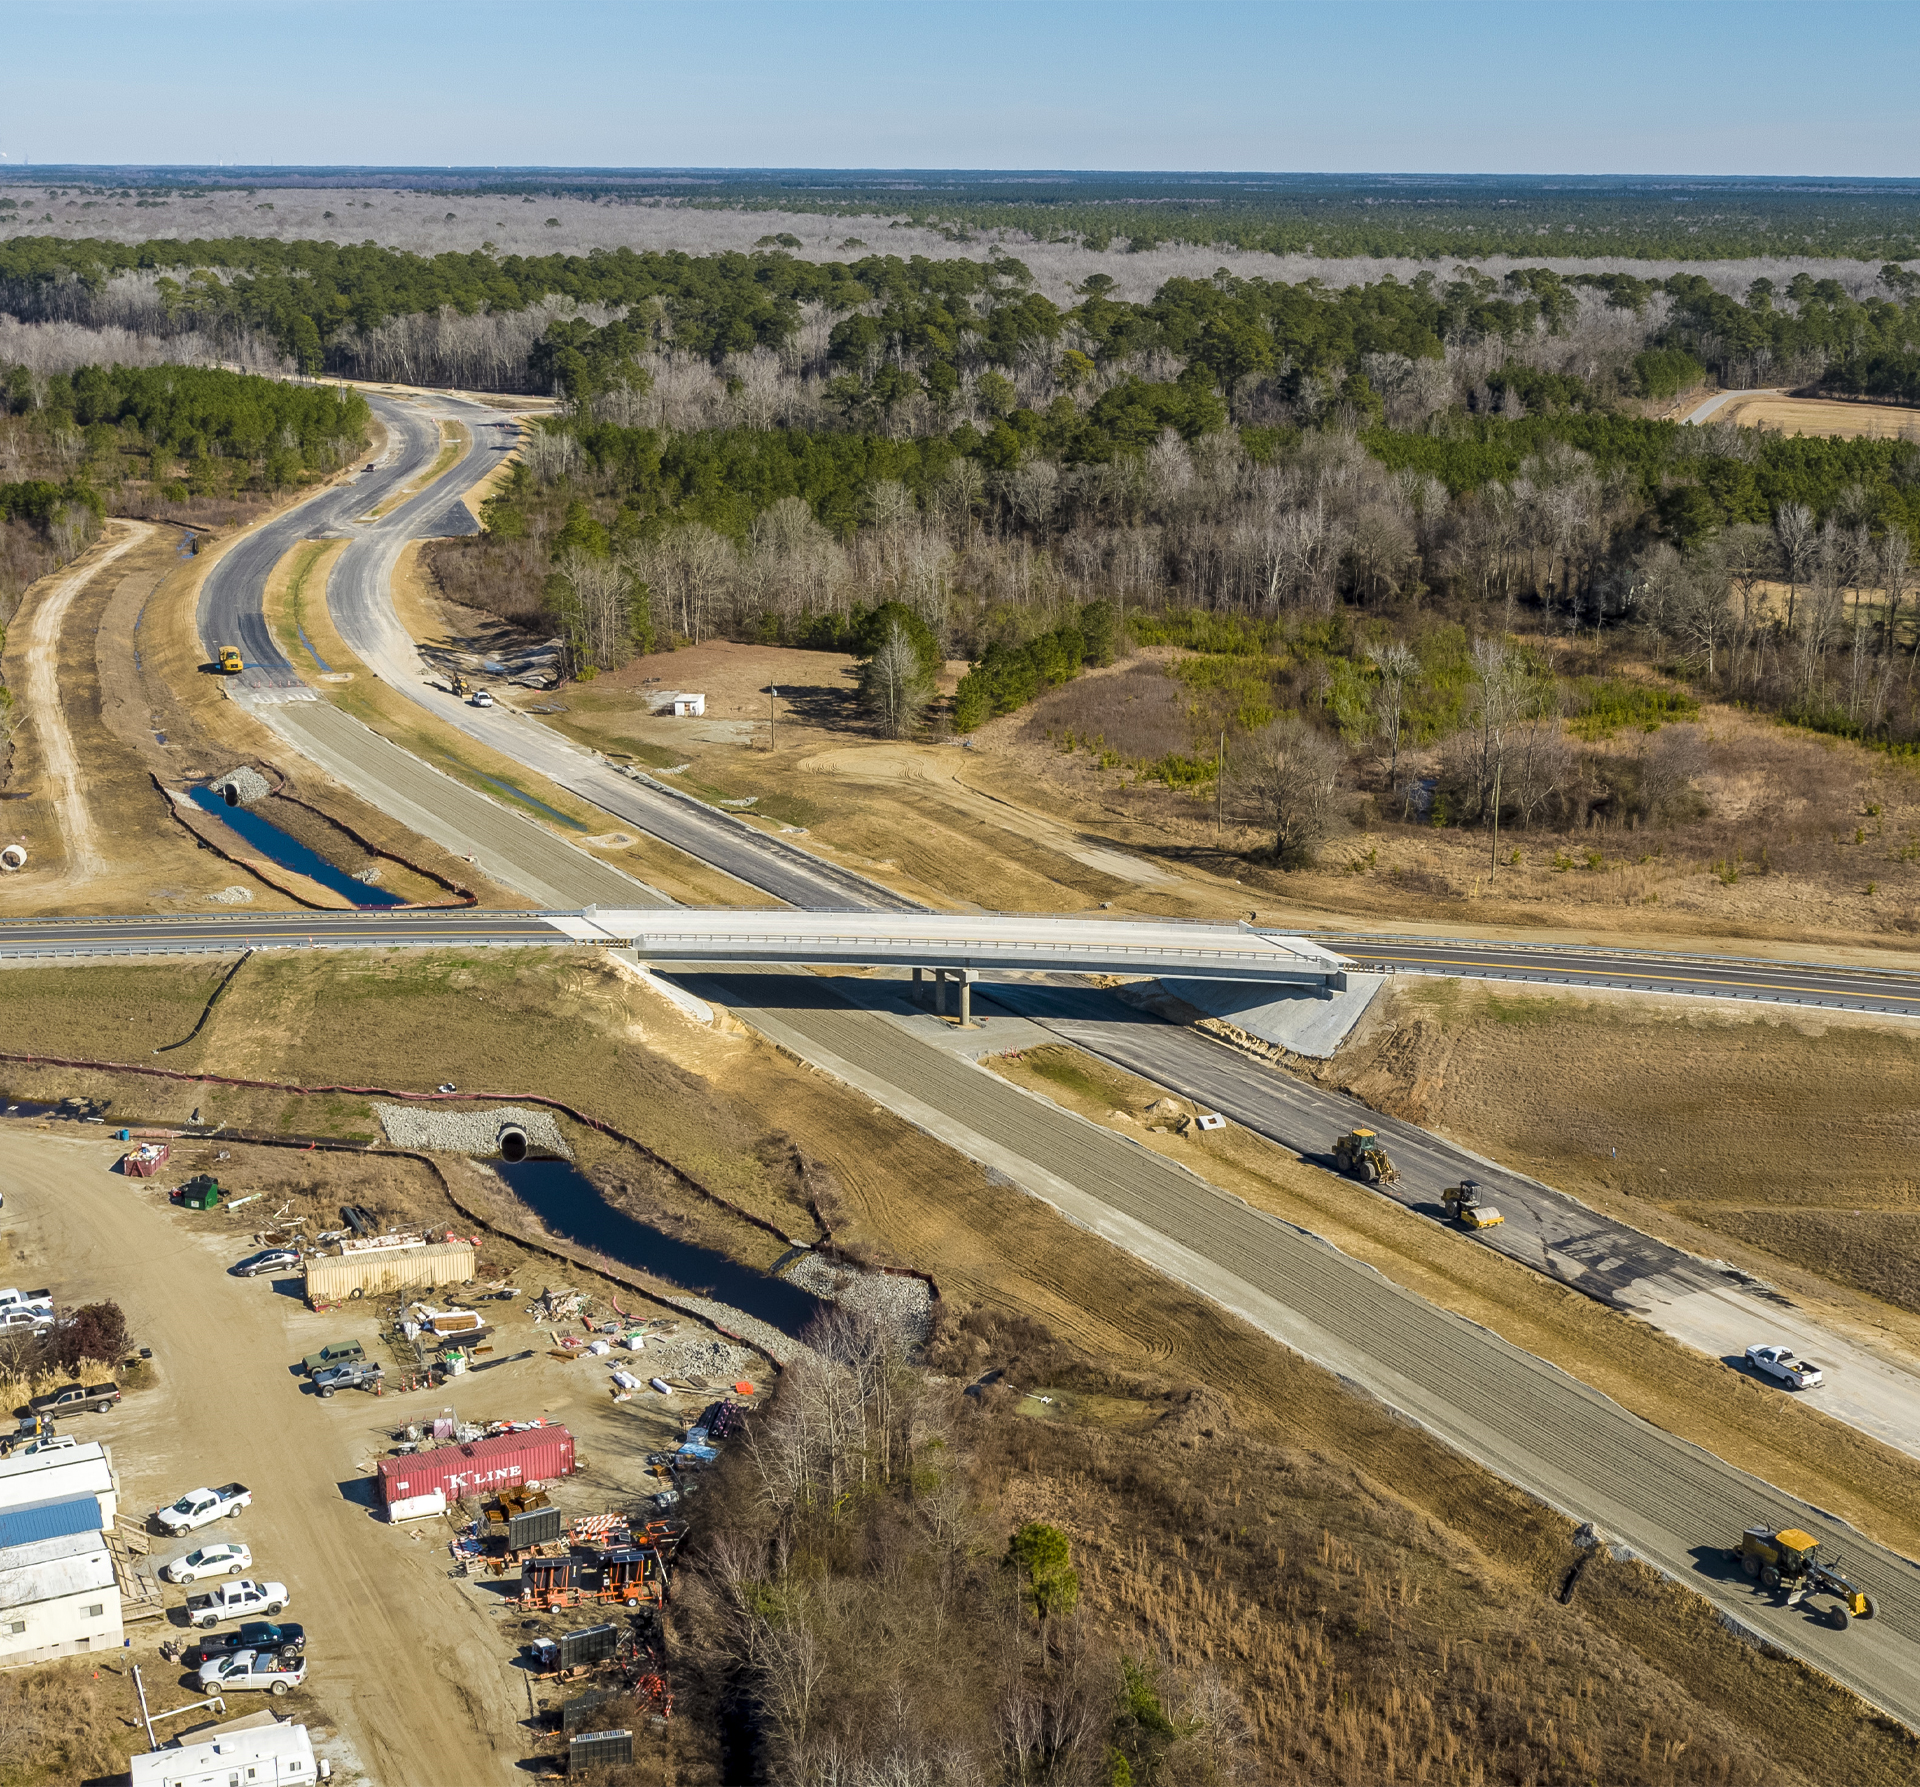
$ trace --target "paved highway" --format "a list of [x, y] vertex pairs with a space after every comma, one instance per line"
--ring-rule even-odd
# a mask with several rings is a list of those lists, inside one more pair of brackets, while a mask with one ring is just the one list
[[222, 645], [238, 645], [246, 668], [235, 683], [258, 701], [314, 698], [272, 636], [263, 608], [265, 583], [277, 562], [301, 540], [339, 537], [433, 462], [441, 447], [439, 423], [418, 406], [383, 397], [369, 397], [388, 434], [387, 448], [371, 470], [362, 470], [345, 483], [329, 487], [244, 536], [217, 561], [202, 584], [197, 613], [198, 631], [211, 663]]
[[1678, 994], [1920, 1016], [1920, 972], [1903, 968], [1844, 967], [1735, 956], [1620, 950], [1506, 941], [1438, 940], [1389, 935], [1314, 931], [1309, 935], [1362, 967], [1424, 974]]
[[[803, 909], [921, 911], [919, 903], [637, 773], [622, 770], [509, 706], [478, 708], [438, 686], [393, 608], [392, 575], [400, 551], [409, 540], [465, 531], [474, 524], [456, 494], [489, 472], [513, 441], [490, 411], [490, 421], [475, 422], [475, 449], [422, 495], [358, 534], [333, 567], [326, 594], [333, 622], [354, 653], [389, 685], [446, 724], [546, 778], [622, 821], [790, 905]], [[286, 715], [287, 723], [301, 734], [310, 726], [306, 716]], [[543, 896], [509, 874], [506, 881], [537, 898]]]
[[[1810, 1661], [1904, 1722], [1920, 1728], [1920, 1568], [1795, 1498], [1648, 1424], [1577, 1380], [1479, 1326], [1435, 1307], [1295, 1227], [1259, 1212], [1137, 1144], [1015, 1088], [946, 1050], [916, 1043], [912, 1018], [825, 1005], [813, 976], [722, 974], [693, 984], [785, 1047], [1057, 1208], [1074, 1221], [1354, 1383], [1443, 1440], [1576, 1519], [1590, 1522], [1703, 1594], [1746, 1626]], [[1880, 1618], [1840, 1634], [1815, 1624], [1808, 1609], [1785, 1610], [1752, 1588], [1726, 1555], [1742, 1527], [1761, 1518], [1808, 1528], [1846, 1559], [1879, 1600]]]
[[1372, 1191], [1437, 1222], [1446, 1219], [1441, 1193], [1464, 1178], [1476, 1179], [1506, 1220], [1493, 1230], [1457, 1233], [1462, 1243], [1486, 1247], [1614, 1307], [1634, 1313], [1697, 1350], [1744, 1371], [1747, 1345], [1782, 1342], [1822, 1364], [1825, 1382], [1794, 1397], [1913, 1456], [1920, 1456], [1920, 1376], [1823, 1327], [1780, 1293], [1735, 1269], [1697, 1258], [1411, 1123], [1370, 1111], [1353, 1099], [1273, 1068], [1187, 1027], [1170, 1024], [1096, 989], [998, 980], [979, 992], [1072, 1044], [1212, 1109], [1331, 1173], [1333, 1139], [1360, 1123], [1377, 1130], [1401, 1177]]
[[197, 915], [160, 918], [37, 919], [0, 922], [0, 957], [285, 947], [363, 947], [471, 944], [554, 945], [568, 940], [635, 948], [647, 962], [735, 962], [803, 965], [907, 966], [1245, 979], [1315, 989], [1342, 977], [1340, 959], [1315, 946], [1238, 927], [1134, 920], [1092, 921], [1007, 915], [852, 914], [681, 908], [613, 910], [589, 907], [577, 913], [413, 912], [392, 909], [284, 914]]

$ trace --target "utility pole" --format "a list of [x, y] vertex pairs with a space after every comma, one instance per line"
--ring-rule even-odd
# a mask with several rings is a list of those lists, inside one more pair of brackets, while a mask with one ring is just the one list
[[1219, 733], [1216, 762], [1216, 848], [1221, 845], [1223, 837], [1223, 808], [1224, 752], [1225, 732], [1223, 727]]
[[777, 687], [769, 685], [769, 750], [771, 755], [775, 748], [775, 702], [778, 694]]

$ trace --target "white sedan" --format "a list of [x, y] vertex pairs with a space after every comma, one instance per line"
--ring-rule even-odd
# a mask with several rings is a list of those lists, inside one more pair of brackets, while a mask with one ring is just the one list
[[1755, 1345], [1747, 1348], [1746, 1357], [1750, 1365], [1762, 1374], [1796, 1389], [1817, 1388], [1823, 1381], [1823, 1374], [1816, 1364], [1796, 1357], [1790, 1347], [1778, 1345]]
[[199, 1548], [161, 1568], [160, 1576], [176, 1584], [189, 1584], [202, 1577], [222, 1575], [239, 1575], [251, 1568], [252, 1560], [249, 1546], [237, 1543], [222, 1543]]

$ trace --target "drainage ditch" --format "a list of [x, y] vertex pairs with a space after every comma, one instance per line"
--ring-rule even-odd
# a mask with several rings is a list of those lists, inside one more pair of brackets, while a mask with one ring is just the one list
[[655, 1275], [686, 1290], [729, 1305], [794, 1338], [830, 1305], [787, 1281], [743, 1265], [718, 1251], [673, 1236], [612, 1206], [585, 1176], [566, 1162], [547, 1159], [501, 1160], [491, 1164], [502, 1180], [553, 1234], [595, 1251], [616, 1262]]
[[219, 789], [197, 784], [187, 791], [197, 808], [222, 821], [262, 855], [282, 867], [298, 873], [347, 898], [357, 906], [384, 908], [405, 904], [402, 895], [358, 879], [333, 864], [254, 809], [231, 799]]

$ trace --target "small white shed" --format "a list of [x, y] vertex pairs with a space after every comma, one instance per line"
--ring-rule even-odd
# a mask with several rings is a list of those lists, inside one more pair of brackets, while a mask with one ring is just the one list
[[705, 698], [703, 693], [678, 693], [673, 699], [672, 710], [675, 717], [704, 717], [705, 707]]

